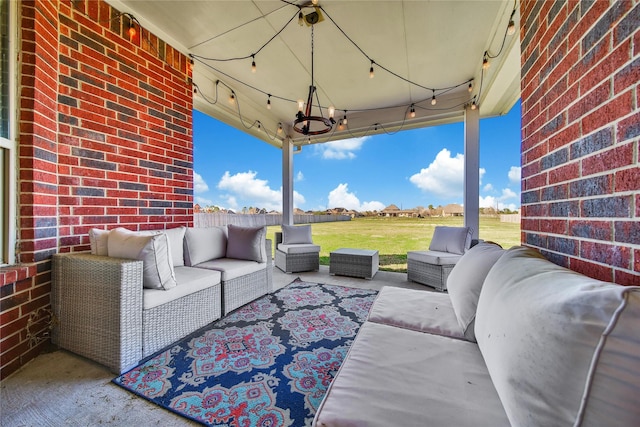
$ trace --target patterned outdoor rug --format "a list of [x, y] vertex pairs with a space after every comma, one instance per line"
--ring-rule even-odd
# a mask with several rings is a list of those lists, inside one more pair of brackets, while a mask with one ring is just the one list
[[245, 306], [161, 352], [127, 373], [115, 378], [113, 382], [169, 410], [204, 424], [214, 426], [247, 427], [308, 426], [367, 314], [376, 295], [376, 291], [310, 283], [297, 279], [288, 286]]

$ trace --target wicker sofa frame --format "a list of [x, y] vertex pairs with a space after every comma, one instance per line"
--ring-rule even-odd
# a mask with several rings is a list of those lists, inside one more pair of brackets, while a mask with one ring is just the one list
[[408, 258], [407, 263], [407, 279], [421, 284], [427, 285], [441, 291], [446, 291], [446, 285], [449, 274], [455, 266], [455, 264], [439, 265], [422, 262]]
[[[220, 281], [205, 289], [181, 297], [150, 309], [143, 310], [143, 261], [78, 253], [74, 254], [55, 254], [53, 258], [52, 281], [52, 308], [57, 322], [52, 332], [52, 340], [54, 344], [104, 365], [116, 373], [122, 373], [134, 367], [142, 360], [237, 308], [273, 290], [273, 261], [268, 255], [266, 268], [228, 281]], [[271, 254], [271, 240], [266, 239], [267, 254]]]

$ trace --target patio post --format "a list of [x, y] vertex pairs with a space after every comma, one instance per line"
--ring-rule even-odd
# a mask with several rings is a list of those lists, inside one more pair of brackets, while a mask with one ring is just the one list
[[293, 144], [291, 138], [286, 138], [282, 143], [282, 224], [287, 225], [293, 225], [293, 150]]
[[465, 109], [464, 134], [465, 138], [464, 145], [464, 177], [463, 192], [464, 214], [464, 225], [473, 229], [473, 238], [477, 240], [479, 229], [479, 108], [473, 109], [468, 105]]

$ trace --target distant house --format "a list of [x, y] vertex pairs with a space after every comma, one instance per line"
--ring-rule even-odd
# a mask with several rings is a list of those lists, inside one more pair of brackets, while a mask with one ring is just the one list
[[463, 216], [464, 212], [464, 209], [462, 205], [458, 204], [449, 204], [442, 208], [442, 216]]
[[415, 218], [420, 217], [420, 211], [416, 208], [412, 208], [414, 209], [409, 209], [399, 210], [397, 215], [398, 217], [402, 217]]
[[381, 211], [379, 212], [379, 216], [386, 217], [397, 217], [399, 214], [400, 210], [396, 205], [392, 204], [386, 207]]

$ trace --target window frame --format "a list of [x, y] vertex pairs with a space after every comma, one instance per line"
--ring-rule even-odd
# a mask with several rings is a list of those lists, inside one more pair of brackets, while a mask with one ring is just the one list
[[[7, 34], [8, 38], [7, 53], [8, 57], [7, 66], [9, 70], [7, 82], [2, 82], [3, 86], [8, 87], [9, 108], [8, 121], [8, 133], [7, 137], [0, 135], [0, 180], [2, 204], [0, 208], [0, 266], [16, 264], [16, 211], [17, 207], [16, 182], [17, 169], [16, 165], [17, 147], [17, 106], [18, 92], [17, 82], [18, 68], [18, 36], [19, 32], [17, 2], [9, 1], [6, 16], [2, 16], [2, 19], [7, 19], [8, 29]], [[4, 42], [0, 49], [4, 49]]]

